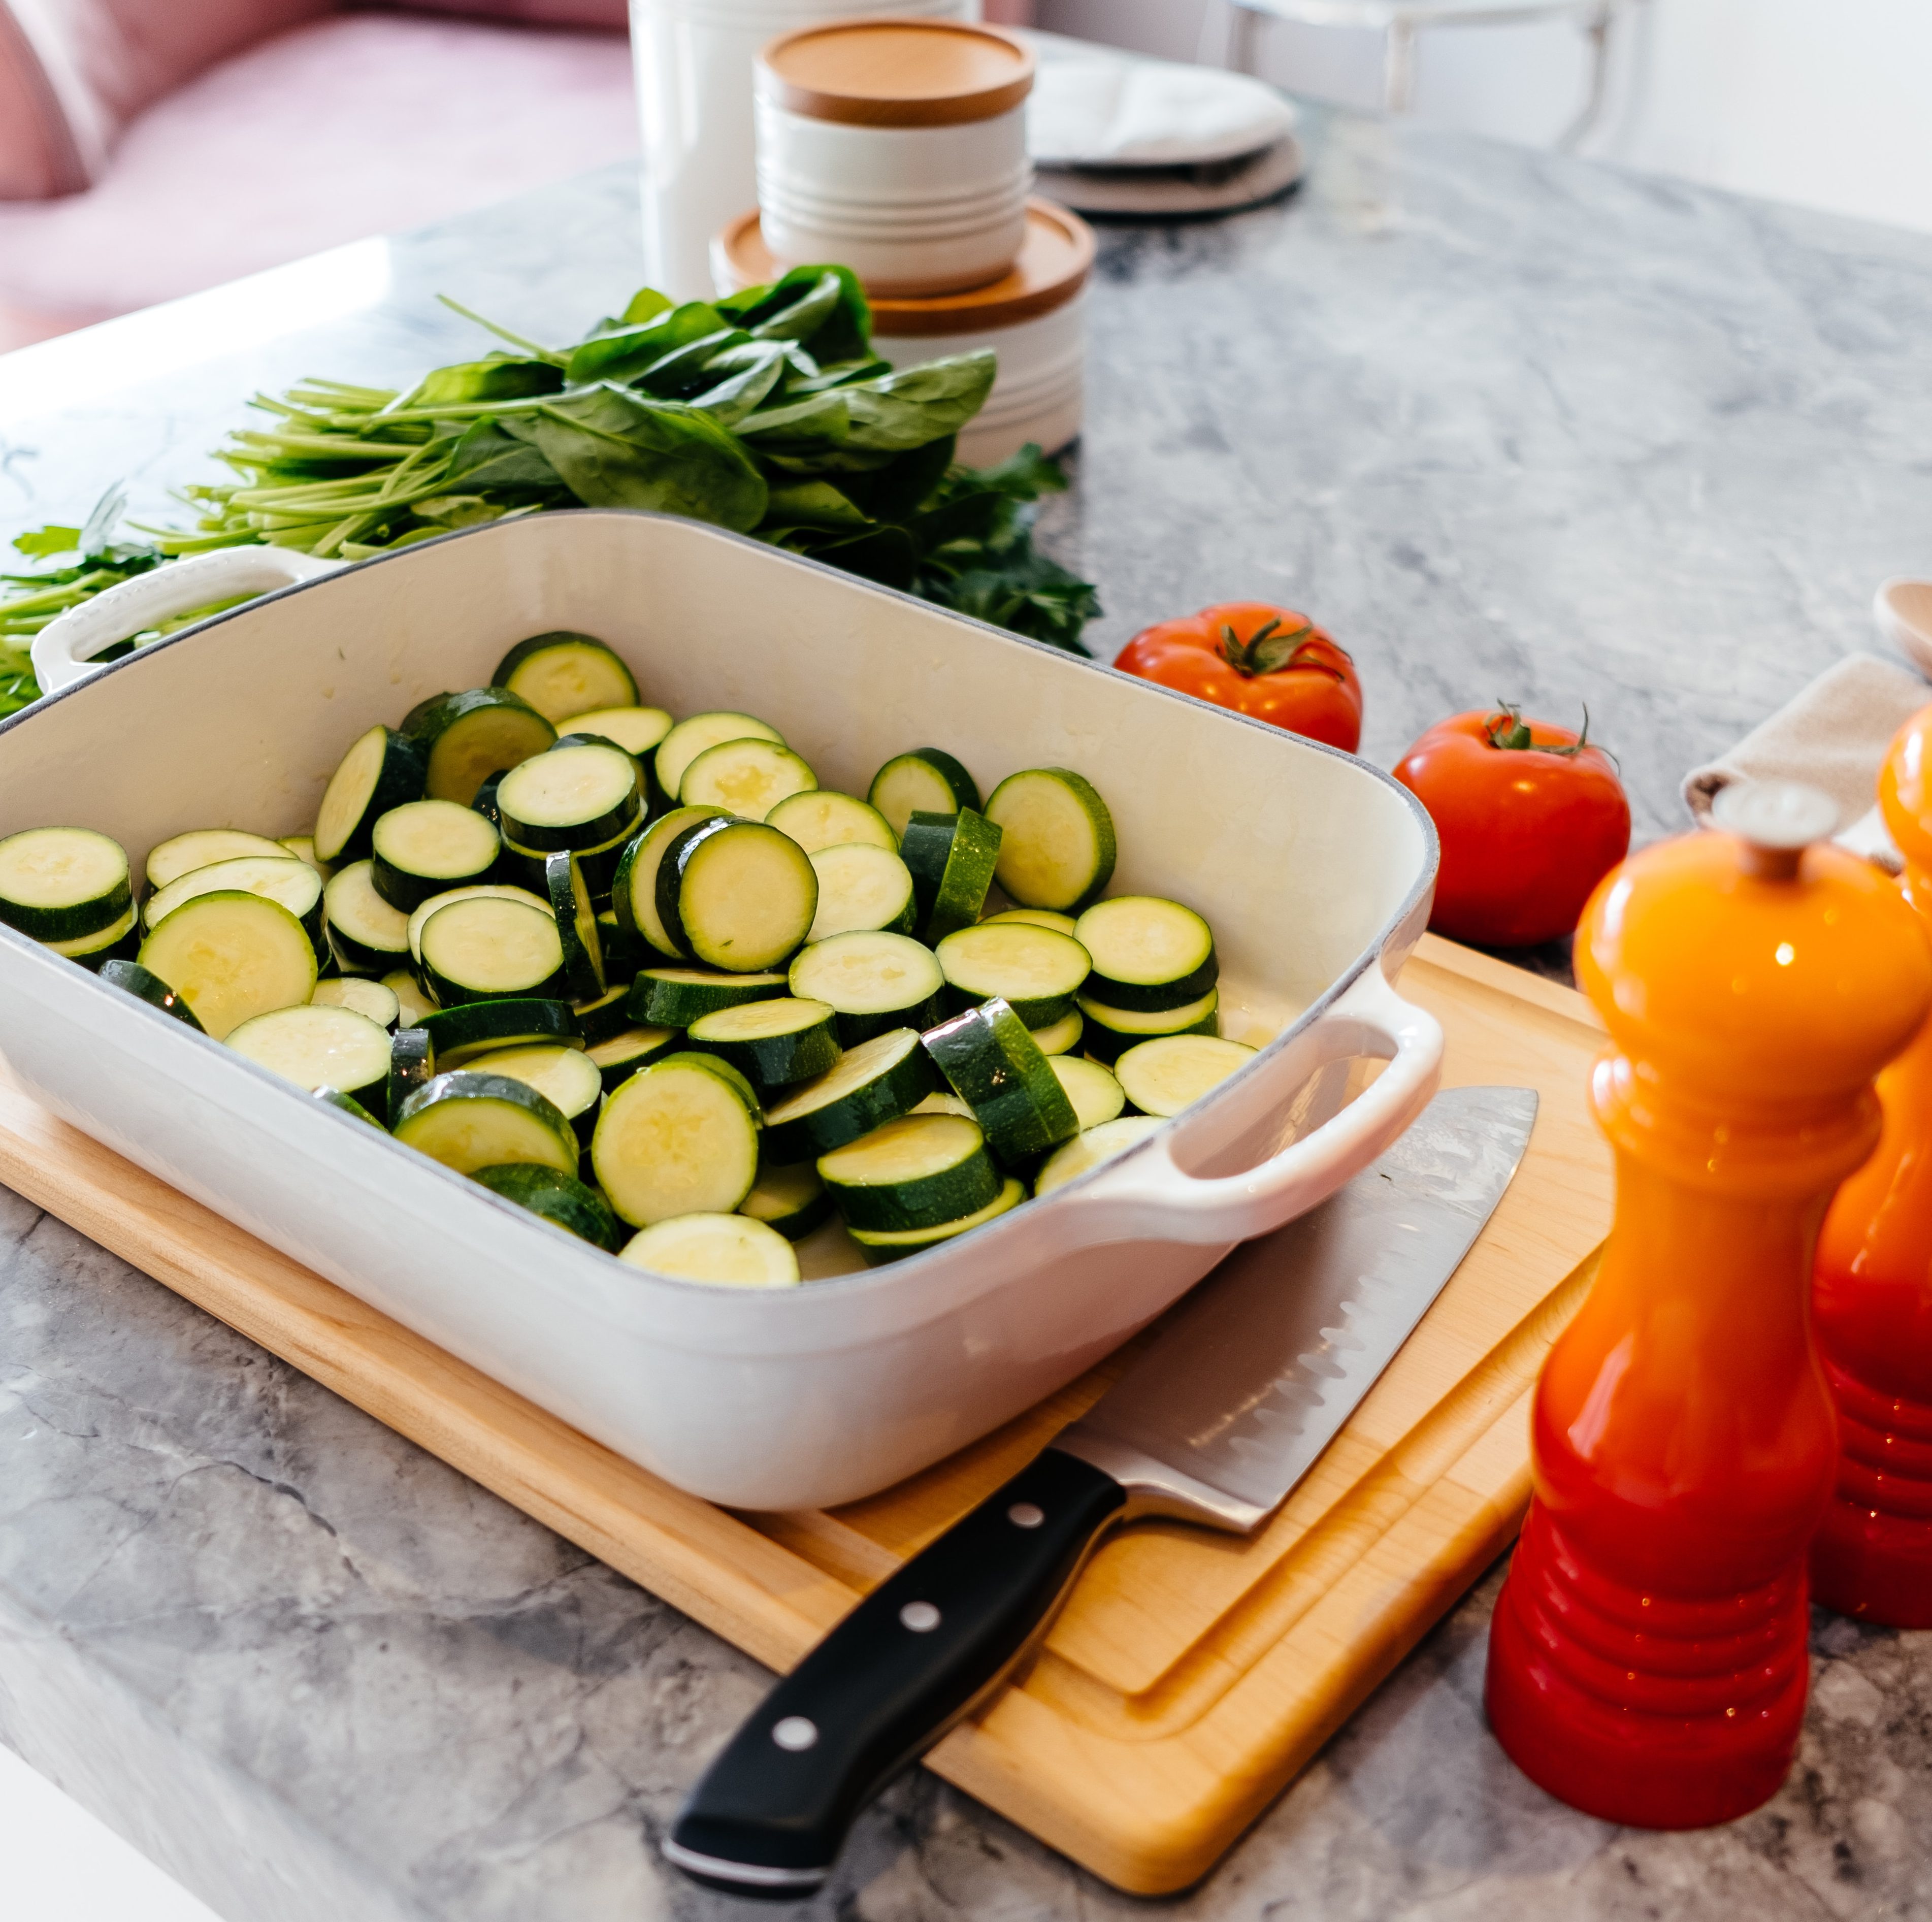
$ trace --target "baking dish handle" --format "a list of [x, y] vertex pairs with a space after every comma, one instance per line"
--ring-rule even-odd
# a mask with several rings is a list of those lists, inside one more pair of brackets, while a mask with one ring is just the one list
[[1105, 1208], [1113, 1234], [1198, 1244], [1222, 1244], [1269, 1233], [1332, 1195], [1389, 1147], [1426, 1107], [1439, 1082], [1444, 1044], [1442, 1029], [1431, 1014], [1402, 999], [1372, 965], [1283, 1054], [1255, 1088], [1259, 1100], [1279, 1104], [1280, 1090], [1298, 1089], [1324, 1065], [1361, 1056], [1383, 1059], [1390, 1063], [1377, 1079], [1333, 1118], [1249, 1170], [1208, 1179], [1186, 1173], [1174, 1161], [1170, 1136], [1097, 1176], [1082, 1198]]
[[331, 572], [347, 563], [311, 557], [288, 548], [258, 545], [215, 550], [172, 561], [107, 590], [53, 620], [34, 638], [32, 662], [41, 692], [50, 695], [100, 670], [100, 652], [162, 621], [220, 602], [254, 597]]

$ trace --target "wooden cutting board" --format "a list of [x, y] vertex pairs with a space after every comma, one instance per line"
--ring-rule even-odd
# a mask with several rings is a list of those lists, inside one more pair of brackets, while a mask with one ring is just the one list
[[[1164, 1893], [1198, 1879], [1515, 1534], [1528, 1497], [1528, 1404], [1540, 1361], [1586, 1289], [1610, 1217], [1610, 1160], [1586, 1110], [1586, 1078], [1602, 1030], [1580, 996], [1430, 937], [1405, 971], [1402, 992], [1435, 1013], [1447, 1032], [1446, 1086], [1500, 1082], [1535, 1087], [1542, 1107], [1522, 1169], [1481, 1238], [1396, 1359], [1271, 1523], [1250, 1541], [1165, 1522], [1124, 1530], [1101, 1547], [1030, 1668], [928, 1758], [940, 1774], [1126, 1890]], [[978, 1444], [890, 1491], [836, 1511], [754, 1516], [725, 1512], [661, 1482], [46, 1113], [10, 1082], [0, 1081], [0, 1180], [773, 1667], [788, 1668], [868, 1587], [1014, 1471], [1102, 1390], [1122, 1356]]]

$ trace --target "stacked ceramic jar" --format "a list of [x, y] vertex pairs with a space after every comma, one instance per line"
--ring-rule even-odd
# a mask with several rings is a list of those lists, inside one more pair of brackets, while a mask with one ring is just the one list
[[872, 300], [875, 352], [896, 365], [992, 347], [1000, 371], [986, 407], [960, 437], [959, 458], [978, 465], [1000, 459], [1031, 440], [1051, 452], [1072, 440], [1080, 428], [1084, 356], [1084, 287], [1093, 257], [1092, 234], [1075, 215], [1030, 195], [1024, 105], [1034, 77], [1032, 55], [1015, 38], [958, 21], [845, 19], [774, 39], [760, 54], [754, 83], [759, 208], [727, 225], [714, 242], [712, 275], [721, 292], [761, 282], [793, 266], [826, 261], [851, 267]]

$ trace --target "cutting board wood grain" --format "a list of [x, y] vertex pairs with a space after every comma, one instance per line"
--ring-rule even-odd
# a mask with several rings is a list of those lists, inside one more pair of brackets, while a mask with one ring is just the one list
[[[1537, 1369], [1588, 1285], [1611, 1212], [1610, 1161], [1586, 1110], [1587, 1077], [1602, 1029], [1582, 997], [1470, 951], [1426, 937], [1402, 975], [1402, 991], [1437, 1015], [1448, 1035], [1445, 1086], [1502, 1082], [1536, 1088], [1542, 1107], [1522, 1167], [1484, 1233], [1418, 1329], [1280, 1512], [1251, 1540], [1160, 1521], [1121, 1531], [1102, 1545], [1030, 1667], [928, 1758], [937, 1772], [1124, 1889], [1164, 1893], [1198, 1879], [1514, 1535], [1528, 1497], [1528, 1411]], [[9, 1082], [0, 1082], [0, 1180], [772, 1666], [788, 1668], [866, 1590], [1007, 1477], [1102, 1391], [1133, 1347], [1002, 1429], [899, 1487], [834, 1512], [730, 1515], [659, 1482], [47, 1114]]]

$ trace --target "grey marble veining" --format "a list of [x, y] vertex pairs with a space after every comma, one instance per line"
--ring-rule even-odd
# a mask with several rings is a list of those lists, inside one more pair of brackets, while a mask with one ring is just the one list
[[[1106, 232], [1095, 294], [1089, 430], [1049, 538], [1102, 586], [1103, 656], [1144, 621], [1214, 599], [1261, 594], [1309, 608], [1359, 654], [1369, 694], [1368, 752], [1385, 763], [1440, 712], [1514, 695], [1555, 719], [1582, 705], [1622, 758], [1642, 834], [1677, 826], [1676, 779], [1868, 635], [1864, 608], [1877, 578], [1932, 559], [1932, 242], [1468, 140], [1339, 117], [1315, 124], [1310, 185], [1287, 205], [1198, 228]], [[0, 1192], [0, 1734], [237, 1922], [564, 1922], [743, 1914], [665, 1873], [654, 1847], [686, 1790], [764, 1685], [755, 1664], [55, 1222]], [[1932, 1640], [1818, 1620], [1813, 1704], [1798, 1767], [1769, 1807], [1723, 1830], [1677, 1836], [1616, 1830], [1553, 1804], [1512, 1769], [1482, 1726], [1480, 1675], [1494, 1575], [1408, 1659], [1202, 1888], [1162, 1908], [1202, 1922], [1510, 1922], [1533, 1917], [1932, 1917]], [[612, 173], [394, 244], [387, 287], [312, 326], [272, 287], [208, 296], [176, 315], [187, 338], [242, 343], [155, 377], [128, 377], [165, 316], [0, 362], [0, 532], [82, 512], [106, 480], [124, 473], [151, 513], [238, 415], [244, 393], [308, 374], [396, 382], [479, 341], [430, 297], [444, 290], [519, 329], [561, 338], [627, 295], [638, 277], [632, 185]], [[955, 1915], [1088, 1922], [1146, 1913], [928, 1776], [914, 1775], [866, 1818], [831, 1890], [803, 1913], [850, 1922], [933, 1922]]]

